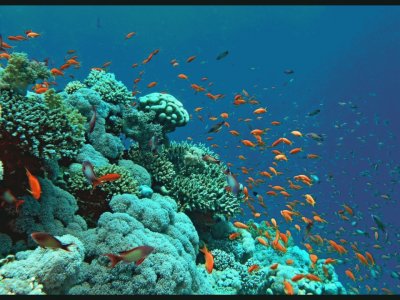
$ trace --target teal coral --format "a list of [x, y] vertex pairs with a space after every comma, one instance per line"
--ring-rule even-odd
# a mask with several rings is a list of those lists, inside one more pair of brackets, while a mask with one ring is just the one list
[[188, 212], [214, 213], [218, 213], [229, 216], [234, 215], [240, 211], [240, 205], [242, 196], [236, 197], [229, 193], [225, 190], [226, 182], [226, 177], [224, 174], [225, 167], [222, 165], [208, 163], [201, 159], [203, 154], [219, 157], [209, 149], [200, 144], [192, 144], [185, 142], [179, 143], [171, 142], [169, 146], [164, 147], [157, 156], [145, 151], [135, 146], [130, 149], [130, 158], [135, 162], [143, 165], [152, 175], [155, 185], [162, 187], [164, 192], [166, 192], [177, 201], [180, 210]]
[[154, 122], [158, 123], [162, 125], [165, 132], [170, 132], [174, 131], [176, 127], [184, 126], [188, 123], [189, 119], [189, 115], [181, 102], [171, 95], [167, 94], [157, 93], [152, 93], [145, 96], [139, 98], [139, 104], [138, 109], [147, 112], [154, 111], [156, 113]]
[[3, 111], [0, 121], [3, 125], [3, 129], [12, 136], [18, 138], [20, 142], [19, 147], [39, 158], [48, 159], [54, 158], [59, 159], [65, 157], [73, 158], [85, 140], [84, 133], [84, 118], [75, 110], [62, 103], [60, 98], [50, 89], [44, 101], [40, 95], [31, 94], [28, 98], [23, 96], [3, 91], [0, 96], [0, 101]]
[[[110, 206], [113, 212], [105, 212], [99, 219], [97, 228], [83, 232], [81, 240], [88, 246], [87, 251], [88, 257], [95, 257], [90, 264], [85, 263], [85, 267], [79, 277], [79, 284], [70, 289], [69, 294], [97, 295], [102, 294], [157, 294], [161, 295], [172, 294], [183, 294], [204, 293], [207, 285], [203, 277], [199, 275], [195, 262], [199, 242], [197, 233], [190, 220], [185, 214], [177, 212], [176, 204], [171, 198], [153, 194], [152, 199], [138, 199], [135, 195], [125, 195], [114, 196], [110, 202]], [[143, 263], [136, 267], [129, 264], [119, 264], [113, 269], [106, 268], [109, 262], [102, 254], [107, 253], [114, 253], [145, 244], [154, 247], [155, 251], [145, 259]]]
[[[124, 168], [117, 165], [107, 165], [100, 167], [94, 167], [94, 170], [98, 178], [99, 177], [111, 173], [116, 173], [121, 175], [122, 177], [112, 182], [108, 182], [98, 186], [96, 188], [106, 193], [106, 199], [111, 199], [114, 195], [127, 193], [132, 194], [138, 194], [138, 184], [136, 180], [129, 171]], [[81, 165], [77, 165], [76, 172], [72, 171], [67, 181], [68, 185], [68, 189], [71, 193], [75, 195], [83, 191], [88, 191], [92, 190], [92, 185], [88, 183], [86, 179], [83, 174]]]
[[34, 84], [38, 79], [44, 80], [50, 77], [50, 73], [45, 64], [40, 62], [34, 61], [29, 61], [27, 54], [15, 52], [11, 54], [6, 67], [0, 74], [0, 90], [12, 90], [16, 93], [21, 95], [25, 95], [29, 84]]
[[102, 70], [91, 70], [88, 76], [84, 81], [87, 86], [93, 90], [99, 93], [104, 101], [114, 104], [123, 104], [128, 105], [133, 99], [131, 94], [122, 82], [116, 80], [115, 75], [111, 73], [108, 73]]

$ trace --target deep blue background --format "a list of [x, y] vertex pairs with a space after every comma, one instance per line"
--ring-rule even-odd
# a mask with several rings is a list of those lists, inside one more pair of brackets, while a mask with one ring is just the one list
[[[399, 146], [400, 26], [400, 7], [392, 6], [125, 6], [0, 6], [0, 32], [6, 42], [6, 36], [22, 34], [27, 28], [39, 33], [40, 37], [24, 42], [8, 42], [16, 46], [13, 50], [27, 52], [31, 58], [42, 60], [49, 57], [52, 67], [62, 66], [68, 49], [75, 49], [82, 66], [79, 70], [69, 69], [66, 74], [74, 74], [77, 80], [85, 78], [92, 67], [100, 67], [105, 61], [113, 61], [109, 68], [130, 90], [140, 70], [145, 70], [143, 78], [138, 87], [142, 94], [157, 91], [167, 91], [182, 101], [194, 118], [189, 124], [170, 135], [172, 139], [183, 140], [189, 136], [195, 141], [219, 145], [215, 150], [223, 160], [234, 164], [232, 169], [243, 184], [249, 176], [258, 179], [257, 173], [270, 167], [274, 157], [268, 151], [262, 152], [244, 147], [236, 148], [242, 139], [252, 139], [249, 128], [272, 128], [263, 138], [269, 144], [282, 135], [295, 141], [294, 147], [303, 147], [304, 152], [290, 157], [288, 162], [279, 162], [278, 167], [285, 174], [266, 183], [287, 185], [286, 178], [302, 173], [319, 175], [321, 183], [294, 193], [289, 201], [296, 199], [303, 200], [302, 193], [311, 193], [317, 201], [316, 207], [304, 206], [299, 209], [309, 218], [314, 210], [328, 220], [329, 224], [314, 228], [315, 232], [327, 239], [357, 241], [360, 251], [370, 251], [383, 270], [377, 279], [365, 279], [352, 284], [344, 274], [346, 268], [354, 269], [356, 259], [349, 245], [345, 245], [350, 252], [343, 257], [352, 261], [336, 268], [341, 281], [366, 294], [365, 284], [378, 288], [378, 294], [384, 286], [399, 294], [399, 279], [390, 278], [391, 271], [399, 271], [399, 171]], [[293, 224], [286, 225], [278, 212], [286, 207], [284, 197], [267, 198], [268, 185], [263, 185], [255, 189], [264, 196], [269, 217], [275, 217], [283, 230], [289, 228], [295, 236]], [[206, 141], [205, 131], [218, 121], [209, 121], [208, 116], [218, 116], [223, 112], [229, 113], [230, 129], [223, 128], [212, 141]], [[188, 75], [190, 81], [207, 87], [207, 82], [212, 81], [209, 92], [226, 94], [224, 98], [215, 103], [201, 93], [195, 94], [188, 82], [176, 77], [180, 72]], [[376, 243], [373, 238], [371, 213], [377, 214], [388, 226], [390, 244], [384, 244], [381, 237]], [[246, 105], [237, 107], [232, 104], [234, 95], [244, 89], [262, 103], [258, 106]], [[327, 134], [325, 141], [320, 145], [308, 138], [298, 139], [289, 135], [292, 130]], [[347, 222], [340, 219], [336, 213], [344, 202], [349, 204], [358, 215]], [[149, 63], [134, 70], [131, 65], [142, 61], [155, 49], [161, 50]], [[260, 121], [251, 112], [261, 106], [269, 109]], [[248, 175], [240, 173], [239, 166], [254, 167], [255, 172]], [[372, 238], [353, 235], [355, 228], [368, 231]], [[321, 155], [321, 160], [302, 159], [308, 152]], [[215, 59], [217, 54], [229, 49], [229, 56], [219, 61]], [[339, 257], [323, 248], [320, 257]], [[362, 266], [356, 278], [372, 272], [367, 268]], [[66, 79], [57, 78], [60, 90], [69, 79], [66, 75]], [[316, 109], [322, 110], [318, 115], [309, 118], [306, 114]], [[150, 81], [157, 81], [159, 85], [151, 90], [146, 87]], [[231, 129], [238, 130], [242, 136], [234, 137], [227, 132]], [[123, 39], [130, 30], [138, 34], [129, 40]], [[191, 54], [198, 57], [189, 65], [185, 61]], [[254, 119], [250, 123], [238, 122], [238, 117]], [[283, 124], [275, 128], [269, 123], [275, 119]], [[294, 75], [284, 75], [284, 69], [294, 69]], [[173, 68], [169, 62], [175, 58], [180, 66]], [[205, 107], [199, 114], [194, 112], [194, 107]], [[372, 244], [381, 244], [382, 249], [373, 249]], [[242, 154], [247, 158], [244, 162], [236, 157]], [[392, 198], [386, 201], [381, 194], [387, 194]], [[327, 181], [327, 174], [333, 175], [333, 180]], [[210, 81], [199, 81], [203, 77], [208, 77]], [[357, 218], [357, 226], [349, 224]], [[203, 116], [204, 122], [200, 121], [196, 115]], [[341, 235], [334, 234], [342, 227]], [[288, 147], [277, 147], [288, 152]]]

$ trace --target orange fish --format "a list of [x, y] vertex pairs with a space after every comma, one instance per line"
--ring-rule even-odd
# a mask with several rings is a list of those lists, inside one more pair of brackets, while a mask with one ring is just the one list
[[239, 232], [235, 232], [235, 233], [230, 234], [228, 238], [231, 240], [235, 240], [236, 238], [240, 237], [241, 234]]
[[121, 179], [121, 175], [116, 173], [111, 173], [104, 175], [97, 178], [97, 182], [96, 180], [93, 184], [93, 188], [106, 182], [110, 182], [118, 180], [120, 177]]
[[291, 134], [298, 137], [302, 137], [302, 133], [299, 131], [298, 131], [294, 130], [296, 131], [291, 131]]
[[237, 221], [233, 223], [234, 226], [238, 228], [244, 229], [248, 229], [249, 227], [249, 226], [245, 224], [238, 221]]
[[205, 91], [205, 88], [202, 87], [196, 84], [191, 84], [191, 86], [196, 92], [200, 92]]
[[196, 57], [197, 56], [191, 56], [185, 61], [188, 63], [192, 62]]
[[354, 281], [356, 281], [355, 277], [352, 271], [348, 269], [345, 271], [345, 273], [348, 277]]
[[210, 251], [209, 252], [207, 248], [205, 244], [204, 247], [201, 249], [200, 250], [203, 254], [204, 252], [205, 260], [205, 265], [206, 269], [209, 274], [212, 273], [213, 268], [214, 264], [214, 258]]
[[301, 146], [300, 148], [296, 148], [292, 149], [289, 153], [291, 154], [295, 154], [301, 152], [302, 150]]
[[322, 281], [321, 278], [320, 278], [317, 276], [313, 274], [308, 274], [304, 276], [306, 277], [306, 278], [312, 281], [316, 281], [320, 282]]
[[259, 237], [256, 238], [257, 241], [261, 244], [265, 246], [268, 246], [268, 244], [263, 238], [259, 236]]
[[221, 118], [226, 119], [229, 117], [228, 113], [222, 113], [220, 114]]
[[320, 157], [316, 154], [307, 154], [307, 158], [310, 159], [315, 159]]
[[149, 88], [151, 88], [157, 85], [157, 82], [154, 81], [150, 83], [146, 86]]
[[286, 295], [294, 295], [294, 291], [293, 287], [290, 282], [286, 281], [286, 280], [285, 278], [283, 282], [284, 284], [284, 291]]
[[248, 273], [251, 273], [260, 269], [259, 265], [255, 264], [256, 265], [251, 265], [248, 269]]
[[11, 55], [10, 57], [10, 54], [6, 53], [1, 53], [0, 55], [0, 59], [8, 59], [6, 60], [10, 59]]
[[132, 32], [128, 33], [125, 37], [125, 39], [129, 39], [135, 35], [136, 35], [136, 32]]
[[231, 130], [229, 131], [233, 136], [237, 136], [241, 134], [237, 131], [235, 130]]
[[277, 268], [279, 264], [278, 263], [274, 263], [274, 264], [270, 266], [270, 269], [274, 270], [277, 269]]
[[242, 144], [246, 145], [244, 146], [255, 147], [256, 145], [254, 143], [248, 140], [241, 140]]
[[325, 258], [324, 264], [331, 264], [336, 262], [336, 260], [331, 258], [327, 258], [326, 260]]
[[304, 278], [306, 276], [303, 274], [297, 274], [291, 278], [291, 281], [296, 282]]
[[37, 200], [39, 200], [41, 193], [41, 188], [39, 180], [34, 176], [33, 176], [27, 168], [25, 168], [26, 170], [26, 174], [28, 178], [30, 188], [31, 189], [27, 191]]
[[267, 109], [265, 108], [259, 108], [255, 110], [252, 112], [255, 114], [262, 114], [267, 112]]
[[54, 76], [64, 76], [64, 73], [58, 69], [56, 68], [54, 68], [50, 70], [51, 74]]
[[31, 31], [27, 33], [27, 36], [31, 38], [35, 38], [41, 35], [39, 34]]
[[272, 121], [271, 124], [272, 125], [276, 126], [281, 124], [281, 122], [277, 121]]
[[186, 80], [188, 79], [188, 76], [184, 74], [180, 74], [179, 73], [178, 78]]

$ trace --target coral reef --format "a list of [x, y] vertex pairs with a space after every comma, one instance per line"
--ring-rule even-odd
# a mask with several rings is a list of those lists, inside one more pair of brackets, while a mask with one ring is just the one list
[[94, 226], [102, 213], [109, 210], [109, 202], [113, 195], [128, 193], [131, 194], [139, 194], [138, 185], [136, 180], [129, 171], [122, 167], [113, 164], [109, 164], [99, 167], [94, 166], [94, 171], [97, 177], [112, 173], [116, 173], [122, 176], [120, 178], [112, 182], [107, 182], [98, 186], [94, 189], [84, 176], [81, 164], [74, 163], [70, 165], [68, 172], [65, 172], [65, 179], [68, 191], [76, 197], [79, 207], [78, 213], [84, 217], [88, 223], [89, 226]]
[[221, 164], [214, 164], [206, 162], [202, 159], [202, 154], [208, 154], [218, 159], [218, 156], [201, 144], [192, 144], [185, 142], [179, 143], [171, 142], [169, 146], [164, 147], [157, 155], [153, 154], [141, 149], [137, 146], [132, 146], [129, 153], [129, 158], [136, 163], [143, 165], [152, 175], [153, 183], [154, 188], [173, 197], [177, 201], [179, 209], [186, 212], [217, 213], [225, 215], [234, 215], [239, 212], [242, 195], [236, 197], [225, 190], [226, 185], [226, 176], [223, 174], [226, 167]]
[[[43, 292], [47, 294], [63, 294], [75, 283], [84, 259], [85, 248], [79, 239], [71, 235], [64, 235], [58, 238], [63, 244], [74, 243], [69, 247], [70, 251], [59, 249], [55, 250], [38, 247], [34, 250], [30, 250], [18, 252], [14, 261], [8, 263], [1, 267], [0, 272], [0, 294], [2, 293], [1, 284], [4, 281], [6, 285], [5, 291], [10, 291], [16, 294], [34, 294]], [[29, 280], [37, 282], [31, 286], [31, 290], [24, 284], [17, 285], [14, 283], [12, 286], [11, 282], [22, 283], [22, 281], [29, 281]]]
[[163, 126], [163, 130], [167, 132], [172, 132], [178, 127], [184, 126], [188, 123], [189, 119], [189, 114], [184, 108], [182, 103], [174, 97], [172, 95], [159, 93], [152, 93], [145, 96], [139, 98], [139, 104], [138, 109], [146, 112], [155, 111], [155, 121]]
[[3, 125], [0, 130], [1, 134], [8, 133], [13, 137], [17, 138], [19, 147], [39, 158], [47, 159], [68, 157], [71, 158], [75, 156], [78, 150], [84, 142], [84, 119], [77, 111], [68, 106], [63, 104], [61, 97], [54, 92], [51, 88], [46, 94], [43, 100], [40, 95], [33, 95], [26, 97], [5, 91], [0, 94], [0, 101], [3, 111], [0, 121]]
[[34, 84], [38, 80], [44, 80], [50, 77], [50, 72], [47, 68], [43, 62], [38, 62], [34, 60], [30, 61], [26, 53], [13, 52], [11, 54], [6, 67], [0, 74], [0, 91], [6, 90], [11, 91], [12, 89], [13, 92], [23, 96], [26, 94], [27, 88], [29, 84]]
[[[79, 284], [70, 289], [69, 294], [181, 294], [204, 293], [207, 285], [198, 273], [195, 262], [199, 242], [197, 233], [188, 217], [182, 213], [178, 213], [175, 202], [170, 198], [155, 194], [149, 199], [139, 199], [133, 195], [125, 194], [114, 196], [110, 202], [111, 212], [105, 212], [99, 219], [97, 228], [89, 230], [83, 233], [81, 239], [87, 247], [86, 255], [93, 258], [90, 264], [86, 263], [79, 277]], [[154, 252], [146, 258], [142, 264], [136, 267], [131, 264], [119, 264], [112, 269], [107, 268], [109, 260], [102, 255], [106, 253], [116, 253], [142, 245], [147, 245], [155, 248]]]
[[33, 231], [43, 231], [55, 235], [72, 234], [76, 231], [86, 230], [87, 228], [85, 221], [81, 216], [74, 214], [78, 211], [78, 206], [76, 200], [72, 195], [56, 186], [49, 180], [39, 178], [42, 190], [41, 198], [39, 202], [30, 196], [24, 196], [25, 202], [21, 207], [20, 212], [15, 222], [15, 231], [29, 234]]
[[93, 90], [99, 93], [104, 101], [115, 104], [121, 104], [128, 105], [133, 99], [131, 94], [122, 82], [116, 80], [114, 73], [108, 73], [102, 70], [91, 70], [88, 76], [84, 81], [84, 84]]

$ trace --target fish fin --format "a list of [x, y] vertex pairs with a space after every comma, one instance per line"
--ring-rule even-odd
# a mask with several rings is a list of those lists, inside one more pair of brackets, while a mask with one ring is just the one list
[[93, 186], [93, 190], [99, 185], [103, 184], [104, 183], [100, 180], [96, 178], [96, 179], [93, 180], [92, 185]]
[[114, 268], [115, 265], [122, 260], [124, 259], [121, 256], [109, 253], [110, 254], [104, 254], [104, 256], [106, 256], [110, 259], [111, 263], [112, 264], [108, 267], [110, 268]]
[[33, 192], [31, 190], [27, 189], [26, 189], [32, 196], [33, 194]]
[[142, 258], [135, 262], [135, 265], [138, 266], [144, 261], [146, 257], [142, 257]]
[[76, 245], [73, 243], [68, 243], [70, 244], [65, 244], [61, 246], [61, 250], [62, 249], [66, 251], [71, 252], [71, 249], [70, 251], [69, 246]]

